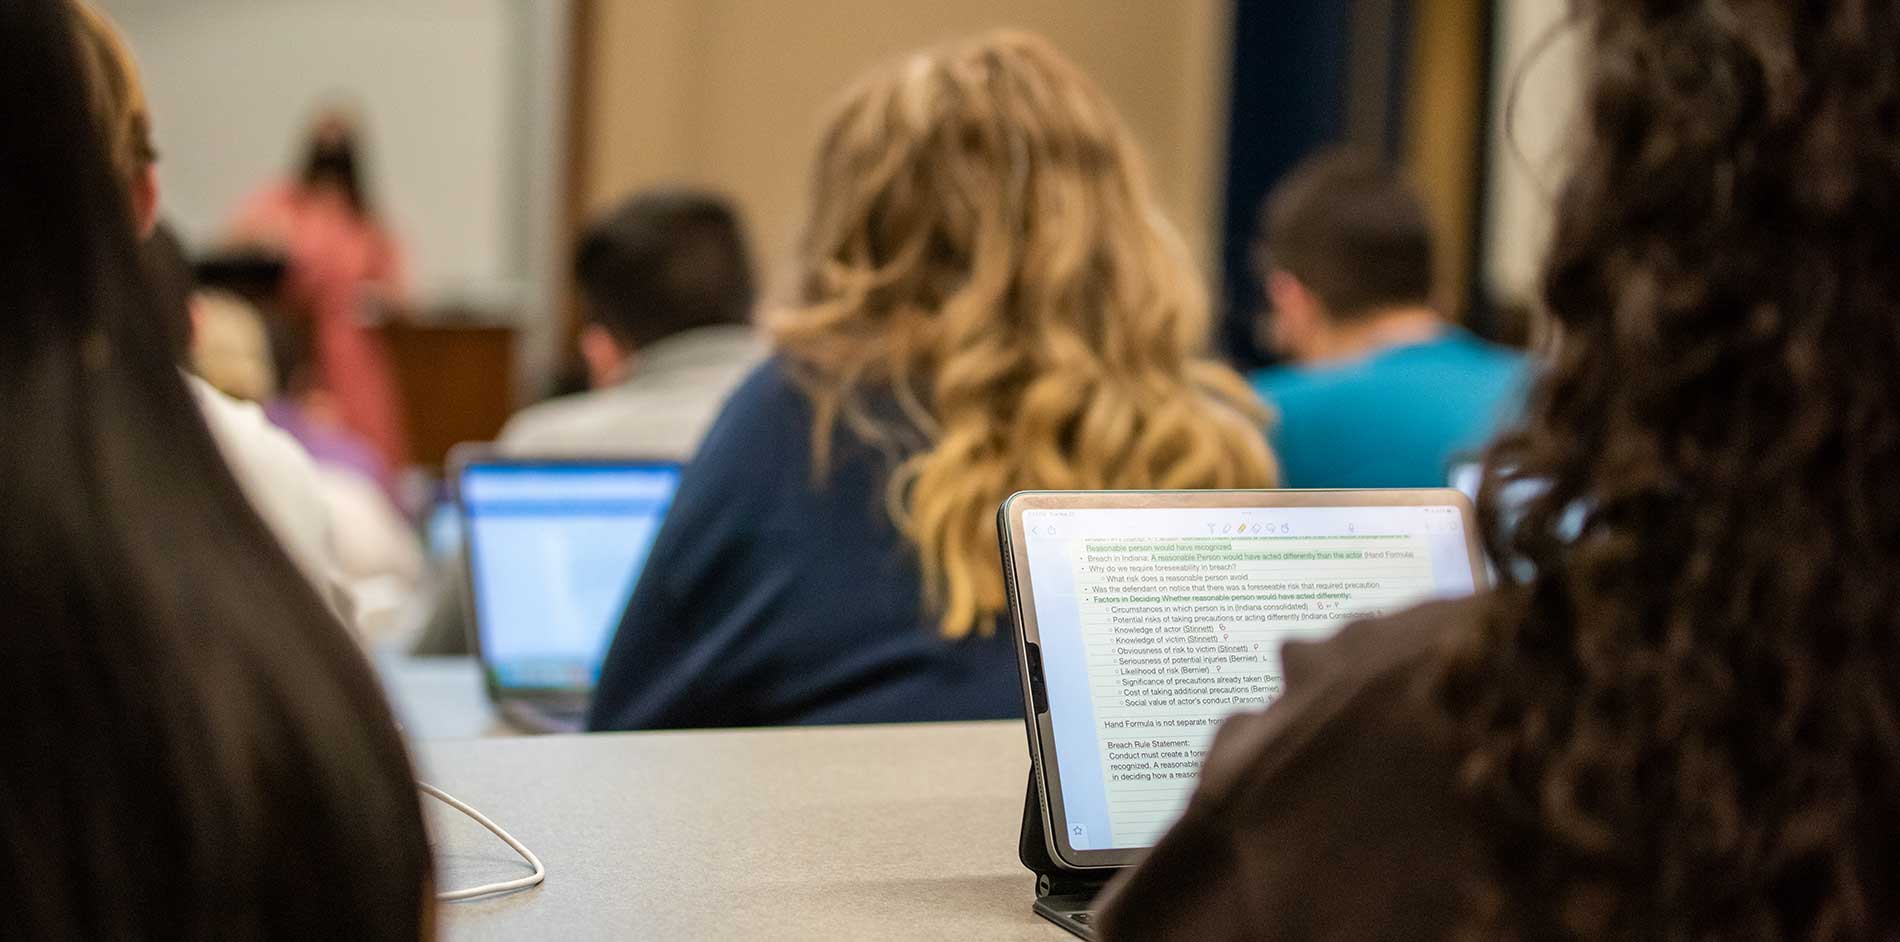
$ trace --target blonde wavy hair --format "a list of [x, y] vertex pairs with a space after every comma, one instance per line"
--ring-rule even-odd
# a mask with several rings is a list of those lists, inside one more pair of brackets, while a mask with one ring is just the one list
[[[795, 305], [766, 314], [766, 327], [814, 409], [814, 475], [825, 476], [840, 421], [897, 462], [886, 496], [892, 518], [920, 553], [927, 599], [948, 639], [991, 633], [1005, 602], [994, 516], [1004, 497], [1019, 489], [1272, 487], [1278, 474], [1264, 438], [1265, 410], [1236, 372], [1202, 356], [1212, 323], [1201, 278], [1153, 197], [1137, 147], [1102, 92], [1043, 39], [1019, 32], [1001, 31], [918, 54], [869, 75], [848, 93], [820, 141], [798, 262], [799, 292]], [[894, 399], [901, 416], [871, 406]]]

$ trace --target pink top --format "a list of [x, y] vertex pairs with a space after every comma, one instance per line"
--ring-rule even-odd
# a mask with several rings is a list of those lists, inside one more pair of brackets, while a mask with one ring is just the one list
[[312, 311], [314, 352], [319, 384], [335, 398], [343, 423], [370, 442], [392, 468], [405, 465], [408, 451], [400, 395], [386, 349], [364, 322], [366, 302], [373, 297], [400, 303], [407, 289], [401, 248], [373, 217], [357, 214], [340, 195], [291, 184], [270, 187], [245, 202], [230, 227], [235, 240], [280, 248], [288, 255], [290, 300]]

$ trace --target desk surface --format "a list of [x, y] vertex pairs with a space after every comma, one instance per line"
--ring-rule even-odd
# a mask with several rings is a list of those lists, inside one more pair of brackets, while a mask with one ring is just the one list
[[[1067, 934], [1032, 914], [1033, 879], [1014, 857], [1028, 764], [1022, 726], [1015, 722], [626, 734], [422, 742], [416, 747], [423, 778], [482, 810], [539, 854], [549, 871], [544, 886], [504, 897], [443, 906], [446, 939], [710, 938], [1063, 940]], [[440, 808], [430, 810], [440, 877], [449, 888], [521, 876], [526, 865], [480, 827]]]
[[477, 663], [471, 657], [411, 657], [389, 654], [376, 658], [377, 671], [404, 733], [412, 742], [516, 734], [498, 716], [489, 702]]

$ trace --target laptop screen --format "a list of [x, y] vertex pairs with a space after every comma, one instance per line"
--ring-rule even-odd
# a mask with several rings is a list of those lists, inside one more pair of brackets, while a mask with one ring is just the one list
[[1380, 506], [1181, 507], [1026, 509], [1021, 523], [1040, 646], [1067, 843], [1076, 850], [1123, 850], [1150, 847], [1183, 811], [1216, 728], [1232, 712], [1262, 707], [1282, 691], [1280, 647], [1286, 640], [1324, 638], [1349, 621], [1391, 613], [1424, 599], [1468, 595], [1476, 589], [1464, 512], [1448, 492], [1443, 505]]
[[471, 601], [482, 660], [495, 686], [505, 689], [588, 691], [594, 686], [605, 654], [679, 484], [680, 466], [666, 463], [495, 462], [468, 463], [461, 472], [458, 491], [464, 514]]

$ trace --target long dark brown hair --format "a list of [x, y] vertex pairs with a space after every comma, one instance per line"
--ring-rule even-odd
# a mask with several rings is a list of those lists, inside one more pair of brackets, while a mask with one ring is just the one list
[[107, 157], [106, 130], [91, 112], [69, 0], [9, 0], [0, 12], [0, 316], [0, 776], [0, 938], [419, 939], [425, 930], [430, 858], [408, 756], [364, 658], [253, 512], [224, 463], [170, 355], [157, 296], [141, 269], [126, 194]]
[[[1478, 899], [1476, 927], [1533, 937], [1855, 939], [1891, 936], [1900, 917], [1900, 383], [1900, 7], [1891, 2], [1582, 0], [1573, 12], [1589, 43], [1582, 149], [1563, 193], [1543, 294], [1561, 340], [1522, 429], [1494, 449], [1480, 514], [1504, 578], [1480, 634], [1452, 658], [1443, 691], [1469, 745], [1464, 784], [1509, 836], [1498, 847], [1502, 883]], [[1497, 498], [1516, 481], [1542, 492], [1508, 522]]]

